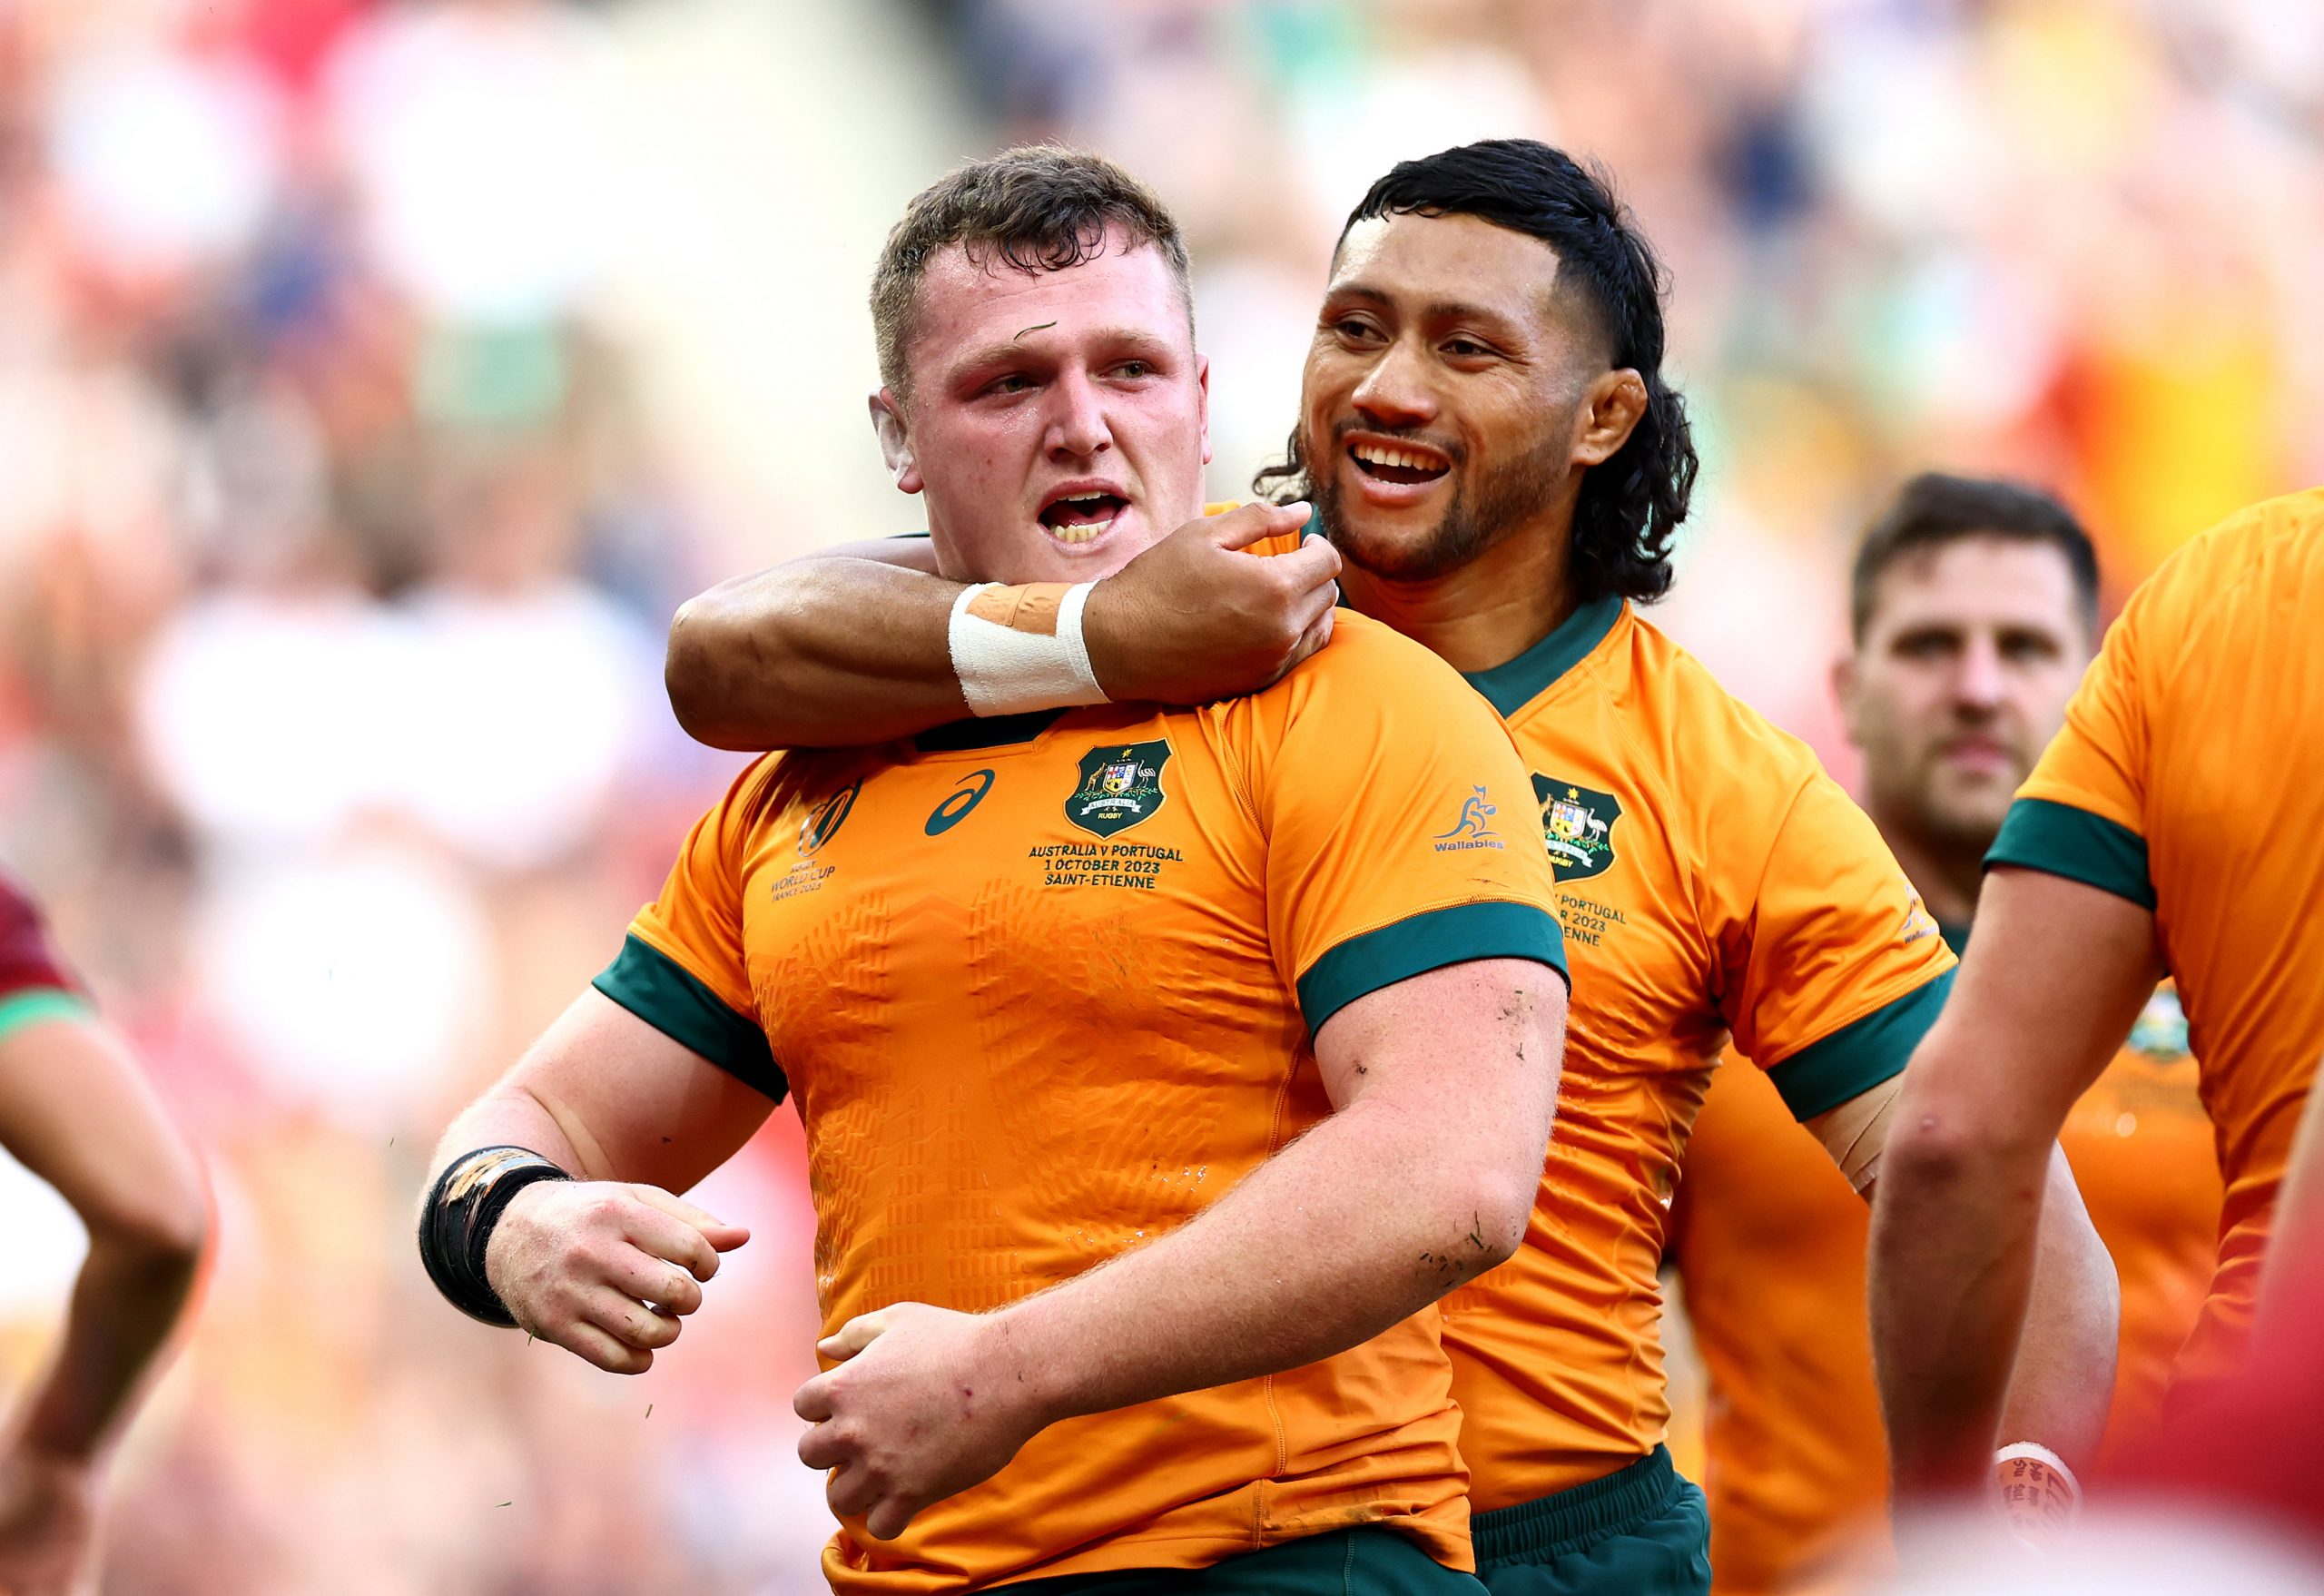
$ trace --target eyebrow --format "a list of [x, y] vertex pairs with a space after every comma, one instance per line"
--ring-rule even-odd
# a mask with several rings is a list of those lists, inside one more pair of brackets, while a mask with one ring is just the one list
[[[1021, 341], [1025, 334], [1058, 325], [1054, 321], [1026, 329], [1009, 340], [990, 343], [952, 361], [948, 370], [953, 377], [1019, 360], [1035, 350]], [[1172, 344], [1147, 330], [1128, 326], [1100, 328], [1087, 335], [1091, 342], [1157, 356], [1173, 353]]]
[[[1421, 319], [1433, 320], [1463, 320], [1489, 321], [1502, 328], [1514, 325], [1508, 312], [1474, 302], [1452, 300], [1436, 300], [1424, 304], [1420, 310]], [[1327, 298], [1348, 297], [1384, 306], [1393, 306], [1395, 301], [1391, 294], [1359, 281], [1334, 285], [1328, 292]]]

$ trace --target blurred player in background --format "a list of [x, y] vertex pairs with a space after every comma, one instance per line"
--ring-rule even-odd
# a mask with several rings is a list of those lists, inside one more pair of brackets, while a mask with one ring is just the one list
[[[875, 751], [761, 759], [699, 823], [612, 968], [451, 1131], [422, 1235], [432, 1275], [478, 1317], [522, 1324], [608, 1370], [639, 1372], [672, 1340], [736, 1232], [674, 1197], [734, 1152], [790, 1090], [807, 1133], [828, 1369], [799, 1392], [803, 1462], [832, 1469], [827, 1576], [843, 1592], [966, 1591], [1034, 1578], [1044, 1591], [1135, 1590], [1376, 1593], [1472, 1590], [1456, 1411], [1431, 1304], [1520, 1245], [1547, 1138], [1565, 1004], [1552, 872], [1526, 832], [1527, 778], [1501, 725], [1451, 670], [1384, 626], [1353, 619], [1311, 669], [1216, 711], [1106, 706], [983, 717]], [[1036, 148], [964, 166], [917, 198], [888, 240], [872, 292], [883, 381], [873, 414], [899, 487], [924, 496], [936, 557], [976, 586], [959, 616], [984, 652], [969, 685], [1012, 700], [1074, 658], [1086, 586], [1198, 512], [1208, 402], [1177, 227], [1149, 192], [1098, 158]]]
[[100, 1495], [105, 1467], [187, 1308], [209, 1225], [207, 1197], [196, 1157], [173, 1128], [123, 1040], [99, 1020], [51, 949], [36, 910], [15, 885], [0, 879], [0, 1146], [63, 1196], [86, 1227], [89, 1250], [72, 1296], [63, 1337], [46, 1370], [16, 1403], [0, 1439], [0, 1590], [11, 1596], [93, 1596], [97, 1588]]
[[[1686, 1132], [1730, 1030], [1859, 1188], [1873, 1181], [1896, 1076], [1947, 990], [1954, 959], [1873, 827], [1805, 747], [1744, 706], [1636, 612], [1670, 584], [1669, 543], [1687, 508], [1697, 464], [1680, 398], [1664, 382], [1660, 268], [1603, 184], [1561, 153], [1531, 141], [1489, 141], [1400, 165], [1373, 187], [1344, 229], [1313, 340], [1289, 465], [1264, 478], [1286, 499], [1307, 494], [1344, 560], [1346, 599], [1451, 661], [1507, 721], [1529, 765], [1535, 816], [1556, 866], [1576, 988], [1558, 1126], [1522, 1252], [1444, 1304], [1482, 1578], [1503, 1592], [1701, 1591], [1709, 1581], [1703, 1497], [1671, 1467], [1657, 1321], [1664, 1217]], [[960, 712], [960, 654], [942, 624], [962, 590], [935, 576], [822, 556], [735, 581], [691, 606], [674, 634], [670, 685], [682, 720], [753, 746], [858, 740]], [[2024, 1423], [2069, 1451], [2093, 1444], [2102, 1423], [2114, 1336], [2112, 1274], [2060, 1163], [2052, 1316], [2029, 1335], [2057, 1356], [2020, 1391]], [[1214, 531], [1187, 527], [1109, 582], [1140, 582], [1146, 559], [1235, 580]], [[1314, 640], [1303, 587], [1285, 583], [1275, 639], [1286, 654]], [[1154, 606], [1155, 655], [1174, 655], [1197, 598]], [[1114, 650], [1135, 657], [1140, 639], [1131, 606], [1115, 606]], [[916, 557], [901, 543], [848, 551], [901, 562]], [[1277, 580], [1258, 560], [1242, 562], [1246, 588]]]
[[[1718, 1070], [1689, 1147], [1669, 1232], [1694, 1339], [1711, 1382], [1705, 1432], [1715, 1590], [1738, 1596], [1801, 1589], [1838, 1552], [1878, 1531], [1890, 1485], [1865, 1315], [1867, 1212], [1809, 1138], [1785, 1133], [1785, 1106], [1756, 1070]], [[1930, 473], [1911, 480], [1865, 537], [1853, 570], [1852, 652], [1834, 671], [1850, 739], [1864, 754], [1866, 807], [1957, 952], [1965, 946], [1984, 860], [2016, 789], [2063, 720], [2066, 703], [2096, 648], [2099, 590], [2095, 550], [2068, 509], [2045, 495], [2018, 486]], [[2059, 1138], [2120, 1277], [2122, 1323], [2110, 1434], [2129, 1433], [2153, 1416], [2173, 1358], [2200, 1311], [2216, 1254], [2221, 1183], [2174, 991], [2157, 988], [2123, 1049], [2070, 1114]]]
[[2068, 706], [2065, 724], [2014, 800], [1988, 857], [1975, 928], [1956, 995], [1912, 1064], [1873, 1227], [1873, 1329], [1889, 1422], [1927, 1426], [1946, 1439], [1953, 1465], [1967, 1471], [2010, 1383], [2037, 1227], [2031, 1181], [2047, 1144], [2149, 1009], [2159, 975], [2174, 977], [2226, 1185], [2216, 1277], [2175, 1379], [2198, 1385], [2232, 1372], [2243, 1352], [2284, 1168], [2324, 1044], [2324, 491], [2310, 490], [2242, 511], [2185, 546], [2134, 594]]

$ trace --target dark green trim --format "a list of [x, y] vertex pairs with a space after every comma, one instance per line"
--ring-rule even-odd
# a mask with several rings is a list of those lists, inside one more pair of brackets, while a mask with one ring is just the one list
[[1936, 978], [1803, 1049], [1769, 1069], [1767, 1073], [1796, 1118], [1803, 1122], [1841, 1105], [1902, 1072], [1913, 1051], [1942, 1010], [1954, 981], [1955, 970], [1949, 969]]
[[592, 981], [596, 989], [655, 1028], [779, 1103], [787, 1093], [787, 1081], [773, 1057], [766, 1036], [755, 1022], [734, 1010], [693, 973], [633, 934], [626, 938], [617, 959]]
[[1299, 1000], [1311, 1033], [1319, 1031], [1333, 1014], [1351, 1001], [1386, 986], [1450, 964], [1487, 958], [1523, 958], [1547, 964], [1569, 980], [1561, 925], [1553, 912], [1531, 903], [1482, 901], [1416, 914], [1341, 942], [1325, 952], [1296, 983]]
[[966, 719], [943, 724], [916, 735], [914, 744], [922, 753], [970, 751], [1030, 744], [1068, 711], [1061, 707], [991, 717]]
[[1957, 958], [1965, 952], [1971, 928], [1967, 921], [1947, 923], [1940, 921], [1938, 927], [1941, 937]]
[[2139, 833], [2107, 818], [2071, 805], [2036, 798], [2014, 800], [1984, 861], [1987, 869], [1999, 865], [2033, 869], [2106, 891], [2151, 911], [2158, 906], [2149, 871], [2147, 842]]
[[54, 1020], [86, 1020], [94, 1012], [86, 1000], [76, 993], [58, 988], [39, 988], [20, 990], [0, 1001], [0, 1040], [32, 1024]]
[[1580, 607], [1544, 637], [1509, 662], [1482, 672], [1464, 673], [1467, 681], [1505, 718], [1514, 714], [1585, 658], [1608, 635], [1622, 612], [1623, 600], [1620, 595], [1610, 595]]

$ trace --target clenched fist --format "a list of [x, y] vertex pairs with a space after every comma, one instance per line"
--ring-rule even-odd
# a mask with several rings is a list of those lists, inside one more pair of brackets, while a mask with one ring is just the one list
[[869, 1535], [893, 1540], [922, 1509], [991, 1477], [1051, 1418], [1009, 1354], [1006, 1323], [998, 1315], [966, 1314], [917, 1303], [901, 1303], [851, 1320], [817, 1349], [838, 1365], [805, 1383], [794, 1395], [794, 1410], [812, 1425], [799, 1443], [800, 1459], [810, 1467], [832, 1470], [826, 1496], [835, 1515], [863, 1515]]
[[750, 1233], [655, 1187], [613, 1182], [543, 1181], [526, 1187], [512, 1198], [492, 1232], [485, 1263], [487, 1280], [521, 1327], [608, 1372], [635, 1374], [650, 1368], [655, 1352], [677, 1339], [681, 1319], [703, 1305], [702, 1285], [718, 1271], [720, 1255], [743, 1246]]

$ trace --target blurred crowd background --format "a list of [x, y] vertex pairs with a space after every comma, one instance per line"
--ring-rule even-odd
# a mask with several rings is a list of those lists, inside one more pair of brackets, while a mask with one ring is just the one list
[[[1672, 357], [1697, 414], [1707, 466], [1667, 626], [1850, 777], [1826, 693], [1850, 538], [1901, 476], [1927, 465], [2012, 473], [2055, 487], [2091, 520], [2116, 598], [2176, 544], [2237, 504], [2324, 478], [2324, 11], [2308, 0], [0, 0], [0, 855], [48, 904], [60, 939], [207, 1149], [222, 1244], [197, 1335], [126, 1457], [108, 1591], [117, 1596], [612, 1596], [815, 1591], [822, 1484], [795, 1463], [789, 1392], [812, 1367], [811, 1217], [790, 1109], [703, 1197], [756, 1232], [662, 1367], [627, 1383], [458, 1319], [425, 1285], [408, 1228], [433, 1137], [609, 957], [691, 819], [738, 764], [687, 744], [659, 691], [659, 642], [675, 603], [721, 576], [828, 542], [918, 524], [881, 476], [862, 406], [874, 370], [863, 292], [881, 237], [906, 198], [951, 163], [1016, 140], [1059, 135], [1119, 157], [1178, 208], [1195, 251], [1200, 341], [1213, 359], [1217, 498], [1281, 449], [1330, 242], [1347, 207], [1392, 161], [1482, 135], [1538, 135], [1603, 161], [1672, 270]], [[0, 1379], [18, 1381], [53, 1334], [78, 1233], [22, 1172], [0, 1171]]]

